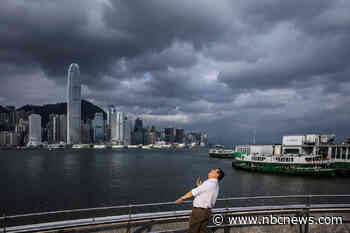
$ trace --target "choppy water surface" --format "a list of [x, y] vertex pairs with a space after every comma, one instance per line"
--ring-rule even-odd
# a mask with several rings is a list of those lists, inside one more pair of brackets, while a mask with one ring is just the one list
[[180, 151], [152, 150], [70, 150], [55, 151], [37, 150], [18, 151], [14, 150], [7, 151], [1, 150], [0, 155], [0, 204], [1, 210], [9, 214], [68, 209], [97, 207], [133, 203], [167, 202], [175, 200], [193, 187], [197, 176], [206, 178], [209, 170], [220, 166], [227, 174], [220, 185], [220, 192], [219, 197], [231, 197], [265, 195], [312, 194], [350, 194], [349, 178], [336, 177], [332, 178], [322, 178], [272, 175], [233, 170], [230, 160], [208, 158], [207, 150], [184, 150]]

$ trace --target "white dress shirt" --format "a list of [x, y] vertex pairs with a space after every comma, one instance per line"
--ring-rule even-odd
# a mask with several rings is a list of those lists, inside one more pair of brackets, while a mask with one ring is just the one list
[[219, 187], [218, 180], [213, 178], [210, 178], [205, 181], [199, 186], [191, 191], [193, 196], [195, 197], [193, 202], [193, 206], [195, 207], [202, 208], [213, 208], [215, 205], [219, 191]]

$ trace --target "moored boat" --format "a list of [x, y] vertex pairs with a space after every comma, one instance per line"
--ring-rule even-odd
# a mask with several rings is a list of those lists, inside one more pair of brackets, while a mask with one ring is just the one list
[[124, 145], [112, 145], [111, 148], [114, 149], [119, 149], [128, 148], [128, 146]]
[[63, 149], [65, 148], [65, 145], [61, 144], [49, 144], [47, 147], [48, 150], [52, 150]]
[[142, 144], [138, 145], [128, 145], [128, 149], [135, 149], [142, 148]]
[[224, 149], [224, 147], [220, 145], [216, 145], [215, 148], [209, 149], [209, 155], [210, 157], [221, 158], [234, 158], [234, 150], [228, 149]]
[[84, 149], [91, 148], [91, 145], [89, 144], [73, 144], [72, 147], [72, 149]]
[[153, 147], [153, 145], [151, 144], [147, 145], [143, 145], [142, 148], [143, 149], [152, 149]]
[[94, 145], [93, 148], [96, 149], [106, 149], [107, 147], [107, 146], [102, 144], [100, 145]]
[[236, 159], [232, 162], [232, 166], [235, 168], [244, 170], [261, 172], [274, 173], [279, 173], [295, 175], [305, 175], [328, 176], [333, 176], [337, 174], [337, 170], [334, 166], [334, 162], [327, 157], [319, 155], [263, 155], [249, 154]]

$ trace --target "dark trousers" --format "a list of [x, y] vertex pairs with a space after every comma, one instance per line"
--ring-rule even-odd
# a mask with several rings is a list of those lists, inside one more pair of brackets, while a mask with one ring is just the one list
[[192, 213], [190, 217], [189, 224], [189, 233], [207, 233], [207, 226], [209, 222], [209, 218], [211, 214], [211, 213], [210, 209], [198, 208], [195, 207], [192, 209]]

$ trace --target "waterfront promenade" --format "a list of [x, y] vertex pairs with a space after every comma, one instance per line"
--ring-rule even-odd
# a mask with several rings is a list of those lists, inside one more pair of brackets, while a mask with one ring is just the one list
[[[301, 233], [314, 232], [350, 232], [350, 195], [292, 195], [288, 196], [270, 196], [238, 197], [219, 199], [211, 217], [208, 228], [209, 232], [297, 232]], [[187, 232], [188, 218], [191, 212], [191, 200], [182, 204], [176, 204], [172, 202], [117, 206], [88, 209], [71, 210], [0, 217], [1, 225], [0, 232], [100, 232], [140, 233], [145, 232]], [[285, 220], [294, 218], [300, 220], [308, 219], [308, 221], [296, 223], [291, 223]]]

